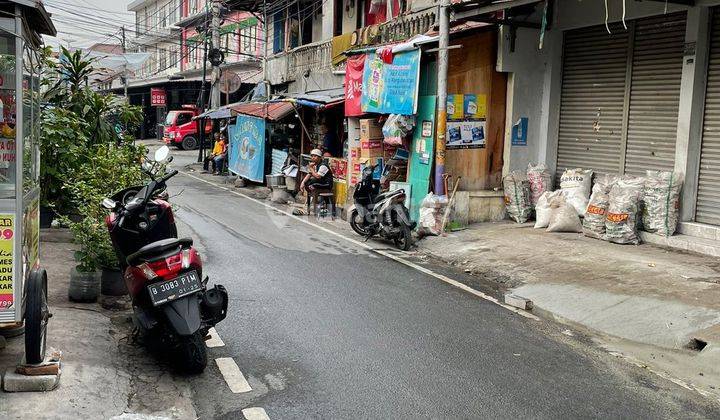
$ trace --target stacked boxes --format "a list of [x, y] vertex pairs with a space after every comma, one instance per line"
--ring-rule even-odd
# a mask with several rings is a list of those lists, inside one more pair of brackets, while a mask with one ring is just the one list
[[360, 148], [351, 148], [349, 152], [351, 160], [351, 167], [349, 168], [350, 185], [356, 185], [360, 180], [361, 176], [362, 164], [369, 160], [374, 164], [378, 163], [378, 157], [381, 161], [384, 156], [382, 126], [375, 118], [360, 119]]

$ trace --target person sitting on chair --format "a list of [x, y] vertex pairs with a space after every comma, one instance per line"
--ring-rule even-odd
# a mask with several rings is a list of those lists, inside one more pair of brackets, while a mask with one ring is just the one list
[[220, 175], [224, 170], [224, 165], [227, 157], [228, 147], [228, 142], [227, 138], [223, 135], [221, 135], [222, 148], [219, 154], [213, 158], [213, 175]]
[[211, 154], [205, 157], [203, 163], [203, 171], [207, 172], [209, 168], [209, 165], [212, 161], [213, 165], [213, 172], [217, 171], [216, 170], [214, 160], [214, 158], [222, 154], [223, 146], [223, 142], [220, 133], [214, 133], [215, 143], [212, 150]]
[[333, 175], [331, 169], [323, 160], [322, 152], [318, 149], [313, 149], [310, 153], [311, 161], [308, 167], [308, 174], [305, 176], [300, 185], [300, 191], [305, 190], [309, 195], [315, 191], [320, 189], [329, 190], [333, 189]]

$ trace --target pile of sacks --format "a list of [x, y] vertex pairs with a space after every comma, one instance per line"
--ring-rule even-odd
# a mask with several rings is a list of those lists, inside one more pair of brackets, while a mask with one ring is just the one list
[[505, 201], [508, 215], [518, 223], [524, 223], [535, 214], [535, 228], [545, 228], [549, 232], [583, 232], [586, 236], [621, 244], [639, 244], [638, 228], [665, 236], [670, 236], [675, 232], [678, 222], [679, 202], [683, 176], [671, 171], [647, 171], [645, 177], [602, 175], [597, 175], [593, 184], [593, 171], [579, 168], [566, 170], [561, 177], [560, 190], [552, 191], [550, 173], [544, 165], [529, 165], [526, 173], [514, 172], [504, 178]]

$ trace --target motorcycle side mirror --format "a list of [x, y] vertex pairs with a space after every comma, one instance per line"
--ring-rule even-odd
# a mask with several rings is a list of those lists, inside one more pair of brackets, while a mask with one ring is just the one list
[[109, 198], [104, 198], [102, 201], [102, 207], [106, 208], [104, 209], [112, 210], [116, 208], [117, 204], [117, 202]]
[[154, 161], [159, 162], [163, 161], [168, 158], [169, 152], [169, 148], [165, 145], [156, 150], [154, 156]]

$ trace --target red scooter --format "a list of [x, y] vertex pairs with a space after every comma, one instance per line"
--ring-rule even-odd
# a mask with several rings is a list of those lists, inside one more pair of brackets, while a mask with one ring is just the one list
[[178, 367], [188, 373], [201, 373], [207, 365], [207, 355], [205, 341], [208, 330], [226, 317], [228, 301], [227, 291], [221, 284], [207, 289], [208, 277], [202, 278], [202, 262], [190, 238], [177, 238], [177, 231], [171, 205], [161, 197], [166, 196], [166, 181], [178, 173], [177, 171], [165, 172], [169, 149], [164, 146], [155, 153], [154, 163], [143, 167], [151, 180], [144, 186], [131, 187], [103, 200], [102, 206], [111, 211], [106, 220], [113, 246], [123, 269], [125, 282], [132, 300], [134, 324], [148, 343], [157, 346], [163, 355], [167, 354], [163, 350], [170, 348]]

